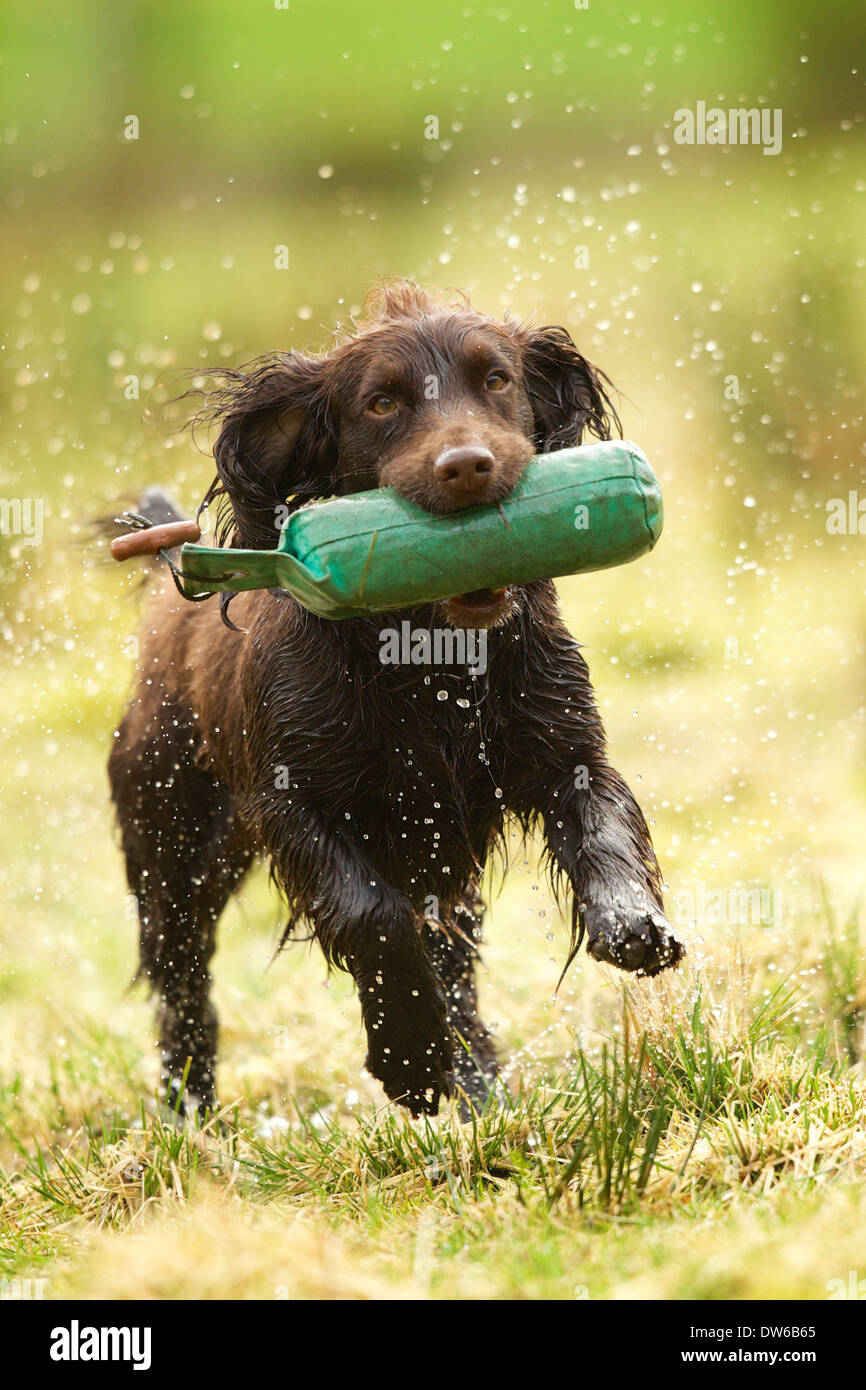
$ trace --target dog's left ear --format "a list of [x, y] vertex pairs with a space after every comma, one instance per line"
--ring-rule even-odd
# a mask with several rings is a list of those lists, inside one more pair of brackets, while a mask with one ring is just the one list
[[253, 548], [275, 548], [279, 538], [279, 517], [290, 497], [292, 506], [335, 492], [337, 437], [327, 398], [330, 359], [283, 351], [262, 357], [237, 370], [225, 369], [211, 373], [212, 384], [205, 394], [205, 403], [192, 422], [220, 425], [213, 451], [218, 474], [202, 502], [202, 509], [220, 497], [229, 499], [231, 518], [224, 518], [216, 534], [221, 542], [231, 538], [237, 546]]
[[613, 387], [608, 378], [579, 352], [567, 330], [559, 325], [522, 330], [519, 335], [523, 356], [524, 382], [534, 414], [536, 428], [535, 443], [539, 453], [580, 444], [585, 430], [589, 429], [600, 440], [610, 440], [614, 431], [621, 435], [620, 419], [610, 397]]

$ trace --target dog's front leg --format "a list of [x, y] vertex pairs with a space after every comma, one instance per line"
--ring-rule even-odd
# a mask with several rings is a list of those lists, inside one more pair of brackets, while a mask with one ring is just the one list
[[414, 1114], [437, 1114], [440, 1099], [453, 1093], [453, 1043], [446, 1019], [444, 994], [424, 948], [413, 912], [410, 918], [396, 902], [378, 902], [363, 925], [357, 918], [349, 927], [350, 944], [346, 959], [357, 985], [368, 1042], [367, 1069], [381, 1082], [389, 1098], [407, 1107]]
[[540, 795], [537, 805], [543, 816], [547, 845], [557, 867], [567, 876], [573, 889], [575, 917], [586, 934], [587, 952], [596, 959], [642, 975], [652, 975], [679, 962], [686, 950], [663, 913], [659, 868], [643, 814], [623, 778], [605, 762], [583, 763], [558, 785]]
[[357, 985], [368, 1042], [367, 1068], [382, 1084], [389, 1098], [406, 1106], [414, 1114], [436, 1114], [440, 1099], [452, 1092], [452, 1045], [443, 991], [424, 942], [421, 921], [408, 899], [385, 882], [353, 840], [321, 814], [295, 806], [277, 815], [259, 812], [258, 821], [277, 876], [296, 912], [310, 920], [327, 959], [352, 973]]

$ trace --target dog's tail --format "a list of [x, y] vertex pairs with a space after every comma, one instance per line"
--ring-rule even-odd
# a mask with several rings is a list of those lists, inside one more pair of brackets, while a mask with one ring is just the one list
[[148, 487], [142, 494], [137, 506], [132, 509], [146, 519], [152, 526], [170, 524], [189, 520], [183, 512], [166, 492], [158, 487]]
[[148, 487], [135, 504], [121, 504], [113, 514], [94, 520], [92, 535], [109, 540], [111, 557], [119, 561], [136, 556], [143, 557], [155, 563], [162, 561], [184, 543], [200, 540], [200, 528], [196, 522], [187, 518], [170, 497], [159, 487]]

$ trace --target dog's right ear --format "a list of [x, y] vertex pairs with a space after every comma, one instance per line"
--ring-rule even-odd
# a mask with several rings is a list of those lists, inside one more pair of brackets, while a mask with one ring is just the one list
[[327, 397], [328, 361], [289, 351], [254, 360], [241, 369], [219, 372], [218, 385], [206, 393], [205, 404], [195, 421], [218, 422], [220, 429], [213, 451], [218, 475], [203, 501], [202, 508], [221, 495], [229, 500], [232, 516], [223, 530], [223, 539], [233, 523], [233, 544], [245, 548], [275, 548], [287, 498], [291, 508], [319, 496], [328, 496], [336, 490], [337, 441]]

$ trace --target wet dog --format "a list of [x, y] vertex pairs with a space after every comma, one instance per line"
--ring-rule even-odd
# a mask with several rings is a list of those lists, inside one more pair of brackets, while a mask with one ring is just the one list
[[[467, 593], [409, 612], [329, 623], [285, 595], [260, 591], [194, 605], [177, 596], [162, 565], [144, 627], [137, 687], [115, 736], [109, 767], [130, 886], [141, 920], [141, 972], [157, 993], [164, 1080], [187, 1108], [213, 1108], [217, 1022], [208, 991], [217, 920], [256, 855], [266, 857], [290, 907], [289, 932], [300, 919], [310, 926], [330, 963], [350, 971], [356, 981], [368, 1042], [367, 1066], [391, 1098], [416, 1113], [436, 1113], [441, 1098], [457, 1091], [465, 1104], [482, 1105], [497, 1080], [496, 1052], [477, 1011], [475, 965], [481, 929], [481, 873], [510, 816], [526, 828], [539, 823], [553, 876], [572, 896], [572, 946], [625, 970], [649, 976], [678, 962], [684, 950], [663, 913], [659, 870], [644, 817], [623, 778], [611, 767], [587, 666], [560, 616], [552, 582]], [[199, 416], [217, 423], [216, 478], [205, 499], [222, 504], [221, 536], [231, 546], [269, 548], [278, 542], [276, 517], [313, 499], [387, 486], [435, 514], [506, 499], [532, 455], [581, 442], [587, 430], [604, 440], [618, 424], [605, 377], [582, 356], [564, 329], [498, 321], [400, 281], [380, 288], [367, 317], [323, 356], [277, 353], [218, 379]], [[410, 618], [413, 628], [478, 629], [486, 633], [485, 671], [381, 661], [380, 630]]]

